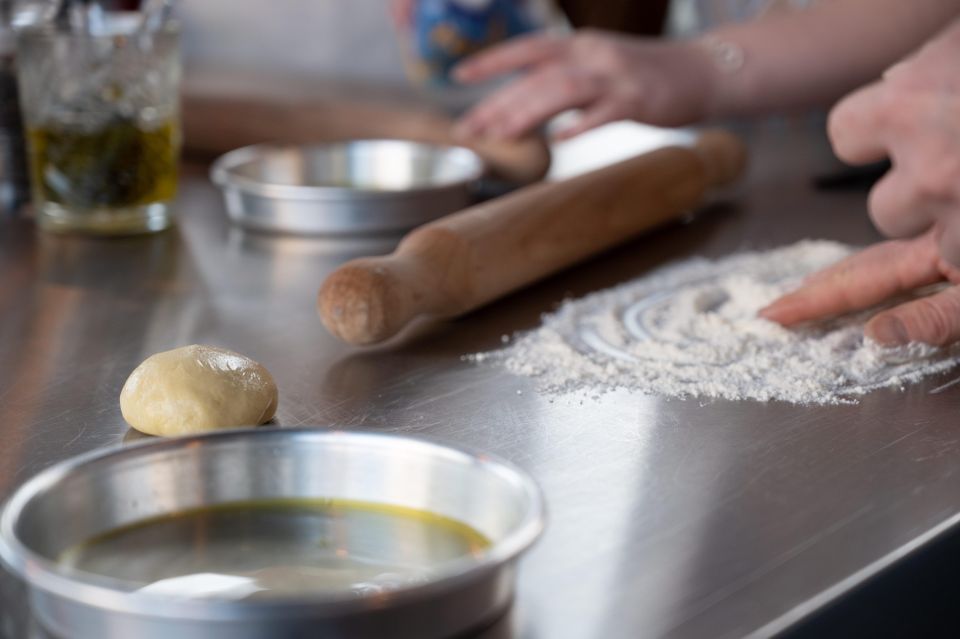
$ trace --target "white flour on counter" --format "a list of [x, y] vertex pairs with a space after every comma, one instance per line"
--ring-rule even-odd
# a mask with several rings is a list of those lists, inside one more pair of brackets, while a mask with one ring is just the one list
[[545, 392], [585, 391], [598, 392], [624, 388], [662, 396], [786, 401], [801, 404], [846, 403], [871, 390], [884, 387], [901, 387], [926, 375], [943, 371], [960, 362], [960, 351], [915, 344], [899, 348], [882, 348], [863, 337], [863, 325], [875, 310], [792, 330], [757, 317], [757, 311], [798, 285], [804, 276], [851, 254], [853, 248], [829, 241], [805, 241], [775, 250], [737, 254], [718, 261], [692, 259], [637, 280], [575, 300], [566, 301], [556, 312], [544, 317], [542, 327], [518, 337], [503, 350], [469, 356], [468, 360], [498, 364], [512, 373], [537, 379]]

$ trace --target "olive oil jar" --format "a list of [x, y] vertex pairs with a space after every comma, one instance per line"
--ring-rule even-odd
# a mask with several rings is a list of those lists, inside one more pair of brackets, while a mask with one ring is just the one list
[[107, 14], [103, 33], [81, 33], [59, 30], [51, 26], [28, 29], [18, 33], [18, 75], [27, 137], [34, 213], [40, 229], [106, 235], [145, 233], [164, 230], [173, 222], [172, 203], [176, 194], [180, 143], [179, 102], [180, 61], [178, 32], [172, 23], [153, 33], [139, 33], [137, 14]]

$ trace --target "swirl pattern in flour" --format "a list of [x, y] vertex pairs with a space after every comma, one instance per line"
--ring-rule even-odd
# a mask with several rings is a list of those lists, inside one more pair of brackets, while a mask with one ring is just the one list
[[871, 313], [861, 313], [797, 329], [787, 329], [756, 316], [758, 311], [779, 296], [797, 286], [803, 277], [852, 253], [852, 247], [826, 241], [805, 241], [775, 250], [737, 254], [718, 261], [692, 259], [637, 280], [563, 304], [558, 311], [545, 317], [541, 328], [518, 336], [505, 350], [471, 356], [471, 360], [495, 363], [516, 374], [537, 378], [546, 391], [604, 391], [622, 387], [655, 395], [824, 404], [854, 402], [858, 396], [877, 388], [902, 386], [960, 363], [960, 349], [938, 349], [918, 344], [896, 349], [882, 348], [863, 337], [863, 325]]

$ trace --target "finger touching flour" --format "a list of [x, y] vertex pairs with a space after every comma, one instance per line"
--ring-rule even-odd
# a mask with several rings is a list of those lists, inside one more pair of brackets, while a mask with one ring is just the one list
[[874, 310], [790, 330], [756, 315], [758, 311], [799, 284], [802, 278], [851, 254], [854, 248], [830, 241], [807, 241], [769, 251], [740, 253], [717, 261], [694, 258], [619, 286], [564, 303], [555, 313], [545, 316], [539, 329], [518, 336], [504, 350], [468, 356], [473, 361], [497, 365], [517, 375], [535, 378], [546, 392], [590, 391], [602, 392], [623, 388], [659, 396], [768, 401], [777, 400], [799, 404], [855, 403], [857, 397], [877, 388], [900, 387], [960, 363], [960, 348], [938, 349], [917, 343], [891, 350], [864, 338], [863, 327]]

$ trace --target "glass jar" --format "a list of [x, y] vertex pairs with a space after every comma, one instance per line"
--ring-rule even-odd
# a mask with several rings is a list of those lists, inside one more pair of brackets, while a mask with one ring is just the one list
[[51, 27], [22, 30], [17, 37], [19, 81], [28, 143], [34, 209], [38, 225], [44, 230], [84, 232], [94, 234], [130, 234], [163, 230], [173, 222], [172, 202], [176, 193], [180, 144], [179, 91], [180, 76], [179, 33], [173, 26], [154, 33], [138, 34], [138, 14], [121, 14], [108, 19], [106, 32], [97, 35], [59, 31]]

